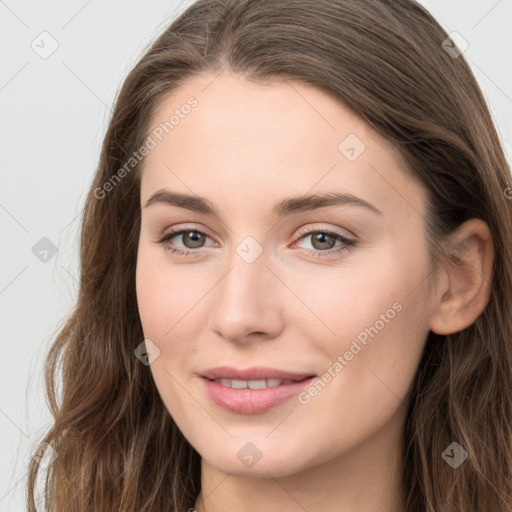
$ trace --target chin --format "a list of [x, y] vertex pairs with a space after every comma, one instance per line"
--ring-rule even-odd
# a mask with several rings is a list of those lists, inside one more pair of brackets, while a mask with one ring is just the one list
[[215, 442], [216, 449], [212, 450], [212, 443], [201, 451], [201, 446], [198, 451], [203, 459], [210, 465], [216, 468], [223, 473], [239, 477], [262, 478], [291, 476], [308, 468], [314, 462], [304, 452], [304, 443], [299, 442], [285, 446], [278, 440], [265, 439], [266, 433], [260, 437], [252, 435], [245, 438], [236, 437], [223, 444]]

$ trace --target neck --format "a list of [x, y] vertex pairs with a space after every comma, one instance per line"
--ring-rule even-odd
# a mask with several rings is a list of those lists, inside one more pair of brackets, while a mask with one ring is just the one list
[[233, 474], [226, 474], [209, 464], [203, 459], [201, 463], [201, 491], [196, 499], [194, 508], [198, 512], [237, 512], [241, 510], [248, 512], [304, 512], [304, 510], [321, 510], [325, 512], [404, 512], [404, 492], [402, 478], [403, 450], [402, 446], [404, 414], [397, 414], [384, 428], [348, 451], [319, 465], [313, 466], [291, 475], [277, 478], [268, 473], [269, 477], [254, 478], [240, 477]]

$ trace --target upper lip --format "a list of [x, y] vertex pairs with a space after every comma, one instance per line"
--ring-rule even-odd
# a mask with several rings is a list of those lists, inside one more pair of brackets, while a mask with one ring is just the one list
[[306, 378], [315, 376], [311, 373], [306, 373], [289, 371], [266, 367], [253, 367], [245, 369], [238, 369], [226, 366], [209, 368], [200, 375], [211, 380], [217, 379], [246, 380], [258, 380], [275, 379], [300, 381]]

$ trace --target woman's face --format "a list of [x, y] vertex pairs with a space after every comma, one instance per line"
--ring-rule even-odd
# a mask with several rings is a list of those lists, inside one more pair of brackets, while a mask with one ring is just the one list
[[[243, 476], [286, 476], [355, 453], [355, 448], [396, 445], [405, 418], [407, 398], [429, 329], [430, 306], [425, 294], [430, 273], [424, 236], [426, 196], [422, 187], [405, 174], [389, 143], [341, 104], [317, 88], [295, 82], [260, 85], [227, 73], [196, 77], [166, 98], [152, 119], [152, 132], [141, 181], [142, 216], [136, 279], [139, 312], [152, 361], [150, 369], [159, 392], [175, 422], [206, 463], [225, 473]], [[208, 380], [205, 375], [227, 379], [221, 383]], [[224, 374], [211, 372], [218, 367], [229, 367]], [[174, 237], [158, 242], [173, 231]], [[259, 374], [254, 368], [268, 368]]]

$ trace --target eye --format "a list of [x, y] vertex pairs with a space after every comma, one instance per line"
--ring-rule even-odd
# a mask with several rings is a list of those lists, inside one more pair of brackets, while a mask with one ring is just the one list
[[[172, 231], [168, 233], [157, 242], [165, 245], [164, 248], [174, 254], [181, 256], [188, 256], [198, 252], [197, 250], [204, 246], [206, 238], [209, 238], [207, 234], [193, 227], [191, 228], [184, 228]], [[176, 247], [174, 241], [172, 245], [168, 245], [167, 243], [174, 239], [178, 239], [180, 238], [185, 247], [184, 248]]]
[[[347, 237], [340, 233], [333, 231], [321, 229], [311, 230], [302, 229], [298, 232], [301, 236], [299, 240], [304, 240], [311, 236], [311, 244], [314, 249], [306, 249], [305, 252], [307, 255], [318, 256], [331, 256], [340, 252], [353, 250], [357, 244], [356, 240]], [[340, 242], [338, 246], [336, 246], [336, 242]]]

